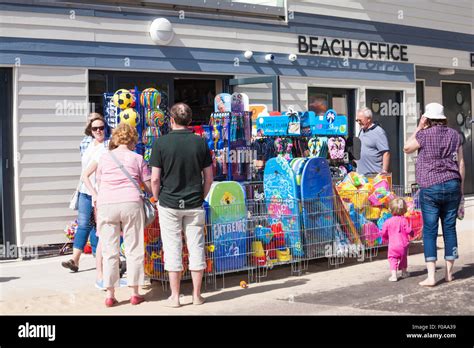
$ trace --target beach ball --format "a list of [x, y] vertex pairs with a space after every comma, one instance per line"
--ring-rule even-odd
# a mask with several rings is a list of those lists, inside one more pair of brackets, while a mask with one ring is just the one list
[[114, 93], [112, 100], [114, 105], [119, 108], [123, 110], [127, 109], [133, 106], [135, 99], [133, 93], [128, 90], [124, 89], [120, 89]]
[[161, 101], [161, 95], [159, 91], [154, 88], [148, 88], [144, 90], [143, 90], [140, 96], [140, 104], [146, 108], [152, 109], [156, 109], [160, 105]]
[[133, 127], [135, 127], [139, 124], [140, 120], [140, 116], [136, 110], [131, 108], [124, 110], [119, 114], [120, 122], [120, 123], [124, 123], [128, 124]]

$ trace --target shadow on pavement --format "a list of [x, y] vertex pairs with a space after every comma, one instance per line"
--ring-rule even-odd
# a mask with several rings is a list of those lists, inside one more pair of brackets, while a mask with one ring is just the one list
[[0, 277], [0, 283], [7, 282], [13, 280], [20, 279], [20, 277]]
[[462, 279], [474, 278], [474, 264], [464, 265], [459, 269], [454, 268], [454, 281], [449, 283], [444, 280], [444, 266], [438, 268], [436, 286], [429, 288], [422, 287], [417, 284], [426, 277], [426, 270], [419, 266], [412, 269], [408, 278], [393, 282], [388, 282], [389, 274], [385, 278], [369, 281], [362, 284], [348, 286], [326, 291], [303, 294], [295, 298], [295, 302], [339, 307], [344, 306], [369, 310], [384, 311], [388, 314], [447, 315], [472, 315], [474, 311], [472, 303], [472, 293], [474, 289], [474, 282], [461, 282]]
[[[256, 287], [257, 283], [251, 283], [248, 287], [244, 289], [240, 287], [235, 290], [224, 292], [219, 292], [223, 290], [222, 288], [213, 289], [208, 289], [213, 285], [207, 284], [208, 288], [207, 290], [202, 292], [206, 294], [206, 303], [215, 302], [233, 299], [249, 295], [252, 295], [274, 290], [304, 285], [309, 280], [302, 278], [288, 280], [280, 284], [271, 284], [265, 285], [260, 283]], [[162, 286], [160, 281], [148, 286], [142, 288], [147, 291], [144, 295], [147, 301], [159, 301], [167, 299], [171, 293], [169, 287], [165, 290]], [[192, 283], [189, 279], [183, 282], [182, 280], [180, 292], [185, 295], [190, 295], [192, 292]], [[230, 284], [238, 284], [242, 278], [242, 275], [238, 275], [227, 276], [225, 281]]]
[[221, 293], [214, 295], [206, 297], [207, 302], [215, 302], [228, 300], [236, 298], [240, 298], [244, 296], [257, 294], [265, 292], [284, 288], [287, 289], [291, 287], [304, 285], [309, 280], [301, 278], [302, 279], [296, 279], [288, 280], [281, 284], [264, 285], [260, 284], [255, 287], [249, 286], [251, 287], [244, 289], [240, 288], [240, 289]]

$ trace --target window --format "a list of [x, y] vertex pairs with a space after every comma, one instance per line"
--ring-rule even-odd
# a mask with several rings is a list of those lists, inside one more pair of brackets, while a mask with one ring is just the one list
[[313, 111], [319, 116], [324, 115], [328, 109], [334, 109], [339, 114], [348, 116], [348, 135], [351, 136], [354, 134], [355, 110], [355, 90], [349, 89], [326, 88], [320, 87], [308, 87], [308, 110]]
[[91, 104], [91, 110], [103, 114], [103, 99], [104, 93], [112, 93], [121, 88], [128, 89], [134, 88], [136, 86], [140, 91], [146, 88], [152, 87], [157, 89], [163, 94], [162, 98], [169, 98], [170, 85], [172, 82], [172, 78], [165, 74], [133, 72], [96, 71], [91, 70], [89, 73], [89, 101]]
[[183, 102], [188, 104], [191, 108], [193, 112], [193, 125], [203, 124], [207, 124], [210, 116], [214, 108], [214, 98], [217, 93], [223, 92], [224, 81], [228, 80], [231, 76], [193, 75], [185, 75], [137, 72], [103, 71], [95, 71], [91, 70], [89, 73], [89, 101], [91, 104], [91, 111], [95, 111], [104, 114], [103, 98], [105, 93], [113, 93], [119, 89], [131, 89], [136, 86], [140, 92], [146, 88], [154, 88], [161, 92], [162, 96], [162, 103], [168, 105], [169, 109], [175, 102]]

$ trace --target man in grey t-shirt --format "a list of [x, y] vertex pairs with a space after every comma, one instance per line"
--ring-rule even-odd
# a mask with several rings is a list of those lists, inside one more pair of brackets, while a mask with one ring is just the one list
[[360, 160], [357, 161], [357, 171], [359, 174], [378, 173], [387, 173], [389, 169], [390, 156], [388, 140], [385, 132], [381, 126], [373, 123], [372, 112], [369, 108], [362, 108], [357, 111], [356, 122], [360, 124], [361, 130], [359, 136], [361, 143], [361, 149]]

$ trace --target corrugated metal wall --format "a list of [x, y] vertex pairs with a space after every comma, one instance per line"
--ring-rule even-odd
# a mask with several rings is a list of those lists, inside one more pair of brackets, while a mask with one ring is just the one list
[[16, 68], [18, 98], [17, 103], [19, 161], [17, 165], [19, 184], [19, 193], [20, 241], [21, 245], [35, 245], [62, 242], [66, 240], [62, 231], [68, 221], [75, 218], [76, 213], [68, 208], [69, 199], [77, 185], [81, 170], [79, 148], [79, 144], [82, 139], [88, 108], [88, 79], [87, 70], [82, 68], [71, 68], [20, 66]]
[[474, 33], [474, 29], [472, 23], [472, 18], [474, 7], [472, 0], [418, 0], [414, 1], [410, 0], [332, 0], [288, 0], [288, 9], [291, 11], [322, 15], [373, 21], [441, 30], [472, 34]]
[[[123, 57], [134, 57], [134, 51], [125, 49], [127, 44], [136, 44], [153, 45], [148, 33], [148, 28], [152, 21], [116, 18], [90, 17], [75, 15], [72, 20], [66, 9], [64, 14], [42, 13], [29, 13], [10, 11], [0, 11], [0, 36], [19, 38], [23, 37], [43, 39], [85, 41], [94, 42], [119, 43], [124, 45]], [[167, 46], [182, 47], [211, 48], [226, 50], [243, 50], [241, 55], [230, 57], [228, 61], [232, 64], [235, 57], [245, 61], [243, 54], [244, 50], [251, 50], [257, 52], [280, 53], [288, 54], [297, 52], [297, 33], [277, 32], [261, 30], [252, 30], [236, 27], [235, 28], [188, 24], [184, 21], [173, 24], [175, 35], [173, 41]], [[409, 63], [427, 66], [452, 68], [455, 57], [457, 69], [470, 69], [470, 57], [467, 52], [456, 50], [410, 45], [408, 51]], [[473, 34], [474, 30], [471, 22], [461, 27]], [[378, 34], [373, 30], [378, 42], [384, 42], [383, 33]], [[319, 14], [317, 5], [313, 3], [314, 13]], [[341, 35], [336, 38], [344, 38], [344, 28], [341, 28]], [[355, 51], [358, 40], [354, 40], [353, 50]], [[296, 6], [299, 2], [308, 4], [301, 1], [294, 1]], [[437, 29], [443, 29], [440, 23]], [[430, 18], [425, 14], [423, 18]], [[408, 7], [405, 11], [410, 12]]]
[[[62, 230], [67, 222], [75, 217], [75, 213], [67, 208], [70, 195], [76, 186], [80, 171], [80, 158], [78, 146], [83, 134], [86, 112], [80, 105], [87, 103], [88, 94], [87, 67], [92, 66], [96, 58], [92, 58], [92, 63], [81, 68], [25, 66], [20, 63], [15, 69], [18, 98], [17, 105], [19, 162], [17, 166], [19, 198], [19, 243], [23, 245], [57, 243], [65, 241]], [[22, 37], [43, 39], [117, 43], [123, 44], [124, 54], [128, 55], [127, 44], [139, 44], [152, 45], [148, 32], [150, 21], [121, 18], [112, 18], [72, 15], [68, 8], [62, 13], [30, 13], [10, 11], [0, 11], [0, 36], [18, 38]], [[451, 2], [447, 0], [410, 2], [406, 0], [394, 6], [388, 1], [340, 1], [288, 0], [290, 10], [314, 14], [336, 16], [453, 31], [472, 34], [472, 4], [470, 0]], [[198, 26], [184, 22], [173, 24], [176, 35], [170, 46], [191, 47], [276, 53], [295, 53], [297, 49], [297, 33], [278, 32], [225, 27]], [[416, 102], [415, 85], [411, 84], [339, 79], [281, 77], [281, 106], [284, 110], [291, 105], [302, 111], [307, 108], [306, 94], [308, 84], [333, 87], [356, 86], [359, 96], [359, 107], [365, 103], [365, 88], [387, 88], [405, 90], [405, 102]], [[453, 56], [459, 60], [457, 68], [470, 69], [468, 52], [410, 45], [409, 50], [410, 63], [452, 68]], [[272, 110], [271, 91], [269, 84], [243, 86], [235, 90], [249, 93], [251, 103], [266, 103]], [[405, 122], [407, 135], [415, 130], [416, 115], [406, 113]], [[406, 177], [408, 182], [414, 182], [414, 162], [407, 156]], [[427, 100], [438, 91], [427, 90]], [[399, 10], [403, 10], [404, 20], [398, 19]], [[66, 109], [62, 114], [58, 109], [65, 105]], [[64, 58], [65, 65], [70, 58]]]

